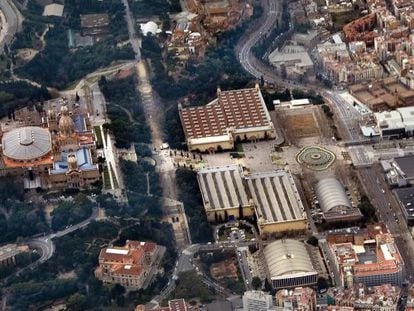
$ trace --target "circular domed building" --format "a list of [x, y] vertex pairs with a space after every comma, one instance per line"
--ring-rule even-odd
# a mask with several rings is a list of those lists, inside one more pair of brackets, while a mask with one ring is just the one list
[[44, 160], [50, 158], [50, 154], [52, 146], [52, 142], [50, 132], [44, 128], [32, 126], [28, 127], [24, 127], [15, 129], [8, 132], [4, 133], [2, 140], [2, 145], [3, 157], [5, 161], [20, 163], [31, 163]]

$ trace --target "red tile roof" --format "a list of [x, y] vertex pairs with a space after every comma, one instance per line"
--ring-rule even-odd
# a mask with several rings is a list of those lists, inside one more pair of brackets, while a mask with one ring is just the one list
[[198, 138], [214, 136], [221, 136], [227, 134], [227, 128], [241, 129], [259, 127], [268, 125], [270, 120], [266, 112], [266, 108], [261, 95], [260, 89], [256, 88], [251, 88], [247, 89], [222, 91], [218, 92], [218, 98], [207, 105], [198, 107], [181, 108], [180, 113], [183, 126], [187, 138]]
[[100, 265], [107, 265], [111, 266], [111, 270], [116, 274], [133, 275], [138, 275], [142, 273], [144, 262], [144, 257], [146, 253], [154, 251], [157, 245], [152, 242], [128, 241], [124, 247], [111, 247], [105, 248], [100, 251], [99, 258]]

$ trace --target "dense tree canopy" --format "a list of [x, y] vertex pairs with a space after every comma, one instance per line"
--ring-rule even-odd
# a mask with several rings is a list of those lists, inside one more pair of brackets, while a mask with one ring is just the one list
[[52, 218], [52, 230], [58, 230], [62, 229], [66, 226], [75, 224], [87, 218], [91, 215], [93, 204], [84, 194], [78, 194], [73, 201], [63, 201], [55, 208], [51, 214]]
[[179, 200], [183, 202], [185, 210], [189, 223], [190, 230], [193, 243], [204, 243], [212, 240], [212, 230], [207, 221], [200, 193], [198, 189], [196, 189], [197, 185], [197, 180], [196, 173], [188, 169], [180, 168], [176, 172], [176, 180], [178, 187], [178, 192]]

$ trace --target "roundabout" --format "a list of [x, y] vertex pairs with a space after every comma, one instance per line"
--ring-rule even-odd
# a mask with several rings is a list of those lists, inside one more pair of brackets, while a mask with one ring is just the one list
[[296, 160], [299, 164], [303, 165], [308, 168], [317, 171], [321, 171], [326, 169], [330, 167], [334, 162], [336, 158], [335, 154], [328, 150], [324, 148], [316, 146], [310, 146], [302, 149], [296, 156]]

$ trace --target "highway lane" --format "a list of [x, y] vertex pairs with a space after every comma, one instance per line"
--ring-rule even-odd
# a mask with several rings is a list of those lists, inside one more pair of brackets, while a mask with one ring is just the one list
[[271, 31], [274, 26], [279, 15], [280, 14], [278, 6], [279, 6], [279, 1], [275, 0], [269, 0], [264, 2], [263, 9], [266, 15], [264, 21], [260, 27], [254, 32], [249, 34], [248, 39], [245, 41], [238, 54], [238, 58], [241, 64], [245, 70], [258, 79], [259, 79], [263, 76], [266, 81], [272, 80], [272, 78], [267, 71], [262, 70], [258, 70], [256, 65], [254, 62], [255, 57], [253, 55], [251, 51], [252, 47], [256, 45], [261, 38], [263, 36]]
[[0, 36], [0, 53], [2, 53], [6, 44], [9, 45], [12, 41], [16, 33], [21, 30], [21, 26], [22, 24], [23, 18], [21, 14], [12, 1], [13, 0], [0, 0], [0, 9], [3, 13], [5, 17], [7, 23], [5, 32], [4, 31], [4, 36]]

